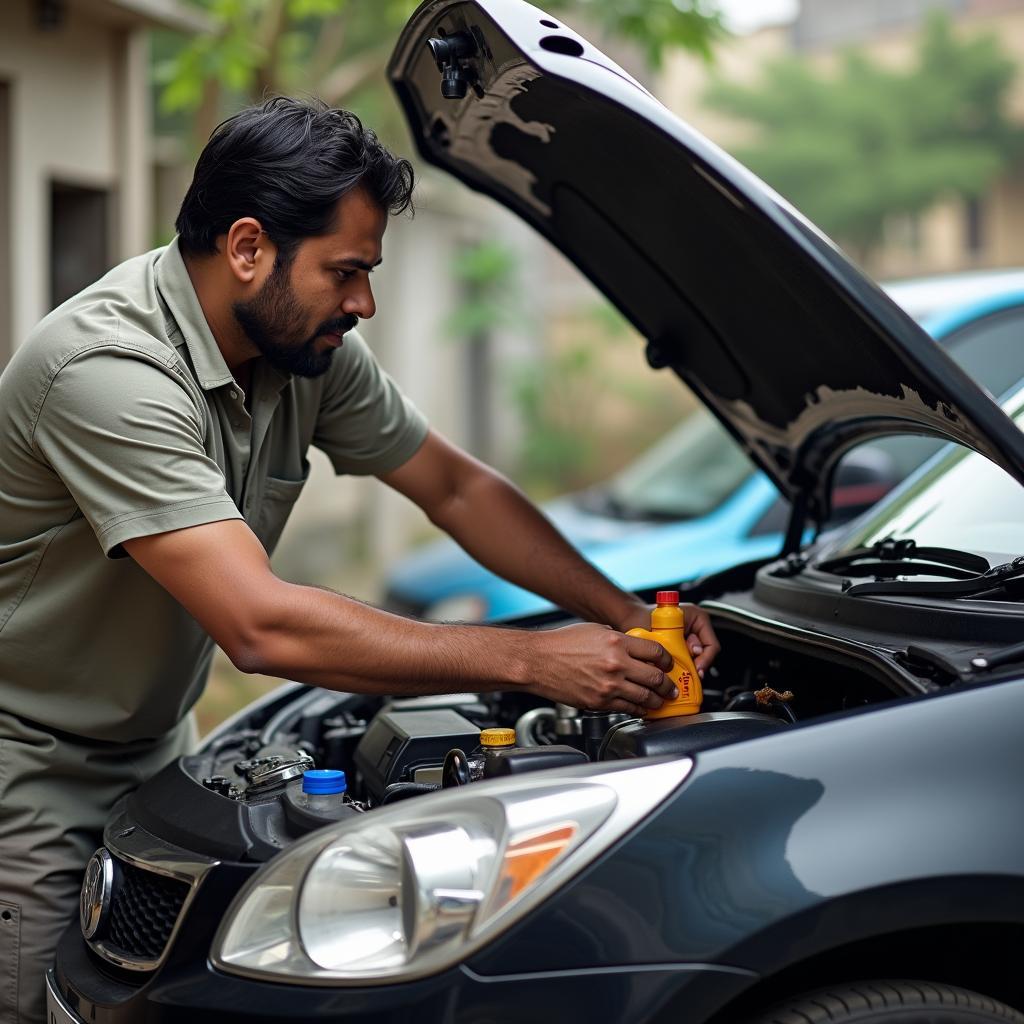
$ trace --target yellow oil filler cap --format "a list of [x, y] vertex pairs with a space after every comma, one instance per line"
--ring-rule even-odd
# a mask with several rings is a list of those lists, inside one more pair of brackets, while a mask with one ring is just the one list
[[516, 733], [514, 729], [504, 728], [488, 728], [481, 730], [479, 737], [480, 746], [486, 749], [492, 749], [504, 747], [514, 747], [516, 743]]
[[686, 641], [684, 616], [677, 591], [659, 591], [656, 596], [656, 607], [651, 616], [651, 629], [634, 628], [628, 631], [629, 635], [639, 636], [656, 641], [667, 650], [673, 659], [672, 668], [666, 673], [676, 685], [679, 692], [678, 697], [664, 702], [661, 708], [648, 711], [645, 718], [654, 719], [696, 714], [700, 711], [703, 698], [701, 682]]

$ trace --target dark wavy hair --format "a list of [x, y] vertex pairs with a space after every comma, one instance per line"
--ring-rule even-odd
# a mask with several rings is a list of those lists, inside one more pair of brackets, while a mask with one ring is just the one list
[[241, 111], [218, 125], [199, 157], [192, 182], [184, 198], [175, 224], [181, 250], [188, 255], [205, 255], [217, 252], [216, 241], [237, 220], [248, 215], [257, 219], [277, 247], [280, 261], [288, 262], [302, 239], [325, 233], [330, 227], [338, 199], [357, 186], [366, 188], [382, 209], [394, 215], [411, 208], [414, 173], [410, 162], [391, 153], [354, 113], [330, 107], [321, 101], [276, 97]]

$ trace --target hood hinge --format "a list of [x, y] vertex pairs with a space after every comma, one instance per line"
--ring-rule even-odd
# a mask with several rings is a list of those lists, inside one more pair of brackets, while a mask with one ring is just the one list
[[807, 490], [802, 488], [793, 503], [785, 535], [780, 557], [784, 557], [799, 552], [803, 544], [803, 536], [810, 522], [814, 522], [816, 539], [821, 529], [822, 521], [817, 502], [812, 500]]

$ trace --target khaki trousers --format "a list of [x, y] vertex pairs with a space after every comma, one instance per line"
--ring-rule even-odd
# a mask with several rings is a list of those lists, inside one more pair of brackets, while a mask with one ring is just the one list
[[163, 738], [122, 744], [101, 742], [62, 734], [55, 736], [38, 726], [0, 712], [0, 1023], [5, 1024], [42, 1024], [45, 1020], [44, 971], [51, 965], [59, 935], [77, 915], [79, 889], [86, 862], [102, 841], [102, 831], [112, 805], [175, 758], [195, 747], [195, 728], [191, 715]]

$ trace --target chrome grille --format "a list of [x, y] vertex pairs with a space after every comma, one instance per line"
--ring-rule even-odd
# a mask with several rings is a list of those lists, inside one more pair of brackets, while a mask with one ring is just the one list
[[105, 944], [113, 953], [135, 960], [156, 961], [162, 956], [190, 889], [188, 883], [145, 870], [115, 858], [118, 868]]
[[[109, 896], [109, 910], [93, 936], [85, 939], [96, 954], [122, 968], [134, 971], [153, 971], [162, 963], [204, 877], [219, 861], [189, 852], [157, 838], [131, 820], [122, 801], [105, 829], [104, 844], [112, 859], [115, 875]], [[83, 895], [83, 906], [87, 896], [96, 897], [94, 892]]]

